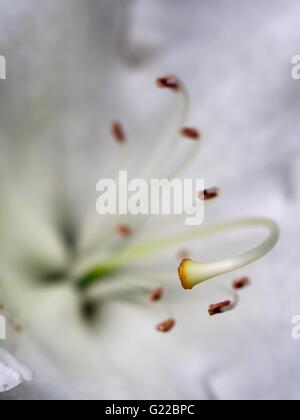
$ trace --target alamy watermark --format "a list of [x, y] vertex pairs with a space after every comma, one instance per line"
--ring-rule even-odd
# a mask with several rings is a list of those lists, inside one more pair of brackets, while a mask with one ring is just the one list
[[4, 316], [0, 315], [0, 340], [5, 340], [6, 338], [6, 318]]
[[204, 189], [204, 181], [201, 179], [183, 179], [185, 180], [175, 179], [171, 180], [165, 179], [153, 179], [149, 181], [139, 178], [128, 180], [128, 172], [124, 170], [119, 172], [118, 180], [108, 179], [100, 179], [97, 185], [97, 190], [100, 194], [96, 204], [97, 212], [101, 215], [131, 215], [135, 216], [142, 215], [186, 215], [185, 222], [187, 226], [197, 226], [202, 224], [204, 220], [204, 201], [197, 199], [197, 194]]
[[291, 320], [293, 326], [292, 331], [292, 339], [296, 341], [299, 341], [300, 339], [300, 315], [296, 315], [292, 318], [292, 322]]
[[2, 55], [0, 55], [0, 80], [5, 80], [6, 78], [6, 60], [4, 56]]
[[300, 78], [300, 55], [296, 55], [292, 57], [291, 62], [292, 66], [291, 75], [294, 80], [299, 80]]

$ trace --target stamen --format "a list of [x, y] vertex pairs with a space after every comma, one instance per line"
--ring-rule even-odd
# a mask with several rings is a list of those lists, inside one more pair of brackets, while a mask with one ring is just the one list
[[234, 280], [233, 283], [233, 288], [236, 290], [242, 289], [250, 284], [250, 279], [247, 277], [242, 277], [242, 278]]
[[121, 224], [117, 226], [117, 233], [122, 236], [127, 237], [131, 235], [132, 233], [130, 226], [125, 224]]
[[210, 305], [208, 309], [208, 312], [210, 316], [212, 316], [225, 312], [226, 308], [228, 309], [232, 304], [233, 303], [229, 300], [215, 304]]
[[168, 320], [161, 322], [163, 323], [158, 324], [156, 328], [158, 332], [162, 332], [165, 333], [170, 331], [175, 327], [176, 323], [177, 322], [173, 319], [168, 319]]
[[159, 88], [165, 88], [177, 91], [180, 89], [180, 82], [178, 78], [176, 76], [172, 75], [168, 75], [161, 77], [156, 80], [156, 83]]
[[150, 299], [152, 302], [156, 302], [160, 300], [162, 297], [164, 293], [164, 289], [162, 288], [158, 288], [153, 291], [152, 292], [150, 295]]
[[187, 138], [194, 140], [199, 140], [200, 138], [200, 134], [198, 130], [194, 128], [185, 127], [180, 130], [180, 135]]
[[199, 198], [200, 199], [204, 201], [211, 200], [217, 198], [219, 195], [219, 189], [215, 187], [214, 188], [206, 189], [203, 191], [199, 192], [198, 196]]
[[4, 311], [4, 305], [2, 304], [0, 304], [0, 310], [1, 312]]
[[113, 121], [111, 124], [111, 133], [113, 137], [118, 143], [123, 144], [126, 142], [127, 138], [125, 132], [121, 123], [117, 121]]

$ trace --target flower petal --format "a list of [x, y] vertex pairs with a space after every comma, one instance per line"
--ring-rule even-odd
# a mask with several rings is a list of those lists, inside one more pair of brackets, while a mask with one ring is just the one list
[[23, 382], [32, 380], [33, 376], [29, 369], [20, 363], [10, 354], [4, 350], [0, 348], [0, 392], [8, 391], [14, 388], [19, 385]]

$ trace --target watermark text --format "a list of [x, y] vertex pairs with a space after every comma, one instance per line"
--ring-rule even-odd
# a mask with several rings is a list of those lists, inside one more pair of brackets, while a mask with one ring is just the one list
[[120, 171], [117, 180], [109, 179], [100, 179], [96, 188], [100, 194], [96, 206], [98, 214], [103, 215], [131, 215], [135, 216], [142, 215], [185, 215], [185, 222], [187, 226], [197, 226], [202, 224], [204, 220], [204, 202], [198, 199], [196, 194], [204, 189], [204, 181], [200, 179], [183, 179], [185, 180], [175, 179], [171, 180], [165, 179], [153, 179], [149, 181], [140, 178], [129, 180], [127, 171]]
[[291, 320], [293, 326], [292, 331], [292, 339], [296, 341], [299, 341], [300, 339], [300, 315], [296, 315], [292, 318], [292, 322]]
[[2, 55], [0, 55], [0, 80], [5, 80], [6, 78], [6, 60], [4, 56]]
[[6, 338], [6, 320], [4, 316], [0, 315], [0, 340], [5, 340]]
[[292, 66], [291, 75], [293, 80], [299, 80], [300, 78], [300, 55], [296, 55], [292, 57], [291, 62]]

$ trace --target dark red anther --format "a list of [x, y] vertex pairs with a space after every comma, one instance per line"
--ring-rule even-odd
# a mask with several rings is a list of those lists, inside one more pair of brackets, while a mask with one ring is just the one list
[[153, 302], [155, 302], [159, 301], [162, 297], [164, 293], [164, 289], [162, 288], [158, 288], [154, 290], [153, 290], [150, 295], [150, 300]]
[[192, 140], [199, 140], [201, 136], [200, 135], [199, 131], [197, 129], [188, 127], [185, 127], [180, 130], [181, 137], [182, 136]]
[[126, 136], [125, 132], [121, 123], [117, 121], [113, 121], [111, 124], [111, 133], [113, 137], [118, 143], [123, 144], [125, 143], [127, 139]]
[[117, 226], [117, 233], [122, 236], [126, 237], [130, 236], [132, 232], [130, 226], [125, 224], [121, 224]]
[[180, 82], [176, 76], [172, 75], [169, 75], [158, 78], [156, 81], [156, 83], [159, 88], [165, 88], [177, 91], [180, 89]]
[[157, 328], [157, 331], [165, 333], [171, 331], [174, 327], [176, 323], [177, 322], [173, 319], [169, 319], [157, 325], [156, 330]]
[[224, 310], [224, 309], [231, 306], [232, 302], [229, 300], [215, 304], [210, 305], [208, 311], [209, 315], [212, 316], [219, 314], [225, 311]]
[[233, 288], [237, 290], [241, 289], [249, 285], [250, 283], [250, 279], [247, 277], [242, 277], [233, 281]]
[[211, 189], [206, 189], [203, 191], [199, 192], [198, 196], [200, 200], [206, 201], [214, 199], [218, 197], [219, 195], [219, 189], [217, 188], [209, 188]]

